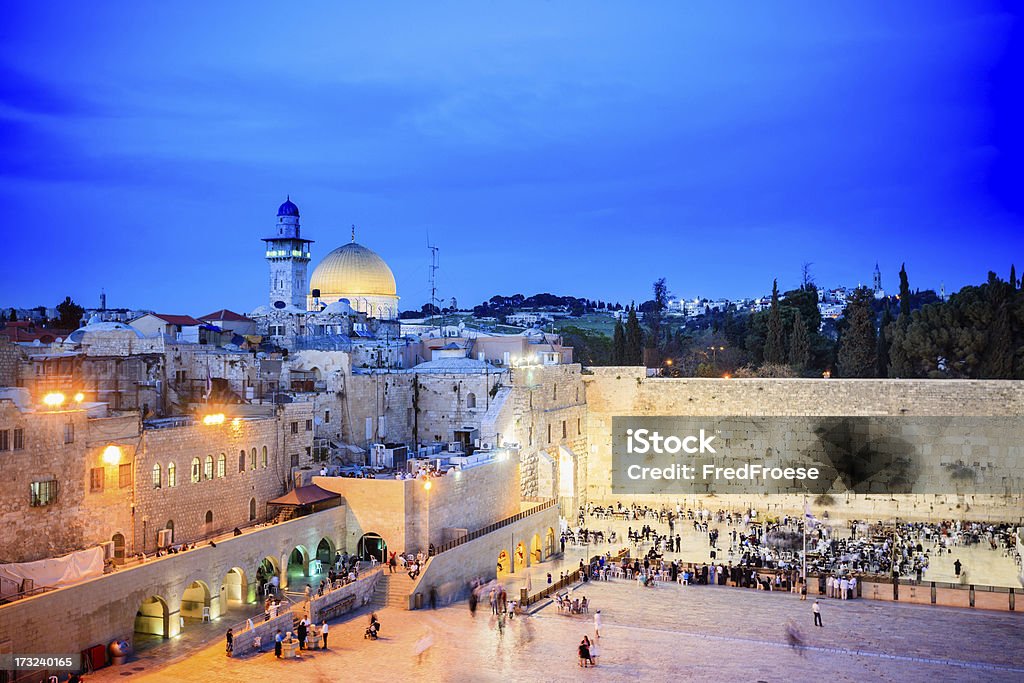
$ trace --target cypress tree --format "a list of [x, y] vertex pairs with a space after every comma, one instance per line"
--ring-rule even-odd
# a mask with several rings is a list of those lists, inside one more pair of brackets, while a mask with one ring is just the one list
[[779, 303], [777, 280], [773, 280], [773, 287], [771, 305], [768, 320], [768, 328], [764, 351], [764, 363], [784, 364], [785, 360], [785, 344], [784, 333]]
[[888, 349], [888, 376], [896, 378], [913, 376], [913, 366], [905, 346], [907, 342], [907, 333], [911, 323], [910, 306], [910, 289], [904, 263], [900, 271], [900, 288], [899, 292], [900, 308], [896, 322], [886, 334]]
[[875, 376], [877, 361], [877, 343], [872, 305], [873, 296], [868, 289], [863, 287], [857, 289], [849, 301], [844, 313], [846, 327], [839, 342], [838, 363], [841, 376], [845, 378], [869, 378]]
[[900, 317], [910, 315], [910, 291], [907, 274], [905, 268], [905, 264], [901, 264], [901, 269], [899, 274], [900, 282], [899, 296], [900, 300]]
[[624, 360], [626, 365], [643, 365], [643, 335], [636, 312], [635, 303], [629, 307], [627, 321], [625, 327], [625, 356]]
[[616, 322], [613, 335], [612, 348], [612, 364], [617, 366], [625, 364], [626, 350], [625, 329], [620, 318]]
[[801, 313], [798, 308], [795, 313], [792, 332], [790, 338], [789, 359], [789, 363], [798, 373], [802, 373], [807, 367], [810, 361], [810, 338], [806, 326], [803, 322]]
[[1015, 265], [1011, 263], [1010, 278], [1009, 284], [1012, 290], [1015, 290], [1017, 287], [1017, 281], [1015, 269]]
[[889, 331], [886, 329], [891, 325], [892, 319], [888, 304], [886, 304], [884, 309], [878, 334], [878, 338], [876, 360], [876, 376], [882, 378], [888, 377], [890, 361], [890, 346]]

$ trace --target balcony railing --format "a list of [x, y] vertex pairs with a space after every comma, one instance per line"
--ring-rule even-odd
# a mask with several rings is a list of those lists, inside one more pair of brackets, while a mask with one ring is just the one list
[[548, 499], [540, 504], [528, 510], [526, 510], [482, 528], [475, 530], [463, 536], [453, 540], [434, 549], [433, 555], [439, 554], [492, 532], [503, 527], [510, 525], [536, 513], [546, 510], [557, 505], [557, 499]]

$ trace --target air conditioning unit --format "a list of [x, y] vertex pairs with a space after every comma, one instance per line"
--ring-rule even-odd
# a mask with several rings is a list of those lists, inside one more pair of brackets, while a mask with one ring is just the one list
[[494, 445], [490, 442], [482, 442], [481, 447], [480, 445], [481, 450], [486, 450], [484, 451], [492, 450], [493, 446]]
[[103, 550], [104, 560], [110, 560], [114, 559], [115, 550], [113, 541], [108, 541], [100, 544], [100, 546]]
[[171, 545], [172, 542], [173, 530], [169, 529], [162, 529], [158, 531], [157, 544], [159, 548], [165, 548]]

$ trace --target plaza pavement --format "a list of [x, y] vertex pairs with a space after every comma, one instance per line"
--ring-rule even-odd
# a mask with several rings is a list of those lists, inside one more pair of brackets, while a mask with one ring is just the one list
[[[332, 624], [329, 652], [310, 651], [300, 660], [276, 660], [271, 652], [230, 659], [225, 656], [222, 641], [183, 655], [168, 664], [151, 658], [104, 670], [87, 678], [91, 681], [135, 680], [142, 681], [336, 681], [375, 677], [448, 681], [616, 681], [640, 679], [702, 681], [928, 681], [1024, 681], [1024, 615], [867, 601], [822, 600], [823, 628], [812, 627], [811, 601], [802, 602], [793, 594], [720, 587], [664, 585], [645, 589], [628, 580], [577, 585], [575, 593], [591, 599], [591, 616], [560, 615], [551, 603], [540, 603], [532, 616], [515, 618], [500, 632], [485, 603], [473, 619], [464, 602], [434, 611], [381, 610], [382, 638], [377, 642], [362, 640], [368, 613], [364, 609], [348, 619]], [[600, 608], [605, 622], [598, 667], [581, 671], [576, 662], [576, 645], [585, 632], [593, 637], [592, 612]], [[783, 625], [792, 618], [805, 638], [805, 646], [796, 651], [787, 645]], [[420, 661], [415, 655], [418, 642], [429, 633], [434, 642]]]

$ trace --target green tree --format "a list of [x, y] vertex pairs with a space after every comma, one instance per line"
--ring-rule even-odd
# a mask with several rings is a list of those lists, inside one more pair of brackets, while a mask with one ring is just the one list
[[649, 331], [648, 346], [659, 350], [663, 348], [662, 331], [664, 314], [668, 304], [668, 292], [665, 278], [661, 278], [653, 283], [653, 299], [645, 314], [644, 319]]
[[14, 308], [11, 308], [9, 312], [8, 320], [14, 322], [12, 321], [17, 321], [17, 314]]
[[781, 364], [785, 362], [785, 344], [783, 324], [779, 304], [779, 296], [777, 284], [777, 280], [773, 280], [773, 287], [771, 305], [768, 318], [767, 333], [764, 350], [764, 362], [769, 363]]
[[84, 314], [85, 309], [73, 302], [69, 295], [63, 302], [57, 305], [56, 309], [58, 314], [57, 325], [58, 329], [73, 330], [81, 327], [81, 320]]
[[850, 298], [844, 312], [845, 326], [839, 341], [838, 362], [840, 376], [847, 378], [867, 378], [875, 376], [877, 361], [876, 357], [877, 345], [874, 316], [872, 305], [874, 295], [867, 288], [861, 287], [856, 290]]
[[[885, 329], [885, 334], [889, 344], [889, 353], [888, 376], [894, 378], [914, 376], [914, 369], [905, 345], [910, 319], [910, 308], [911, 294], [905, 264], [902, 264], [899, 276], [900, 281], [899, 296], [900, 310], [896, 321]], [[899, 339], [899, 343], [894, 343], [895, 339]]]
[[571, 326], [560, 328], [559, 333], [562, 337], [563, 343], [573, 348], [574, 361], [588, 367], [614, 365], [612, 361], [612, 340], [602, 333]]
[[1009, 284], [1012, 290], [1017, 288], [1017, 281], [1015, 269], [1015, 265], [1011, 263], [1010, 278]]
[[625, 365], [626, 353], [626, 346], [625, 329], [621, 320], [622, 319], [618, 319], [615, 324], [612, 342], [612, 365]]
[[888, 377], [890, 358], [890, 350], [889, 329], [893, 320], [887, 302], [884, 308], [878, 335], [876, 358], [876, 375], [881, 378]]
[[643, 365], [643, 333], [636, 312], [635, 304], [630, 306], [625, 327], [625, 364], [634, 366], [639, 365]]
[[792, 332], [790, 336], [789, 363], [795, 370], [798, 374], [804, 372], [807, 368], [810, 361], [810, 338], [799, 308], [795, 314]]

